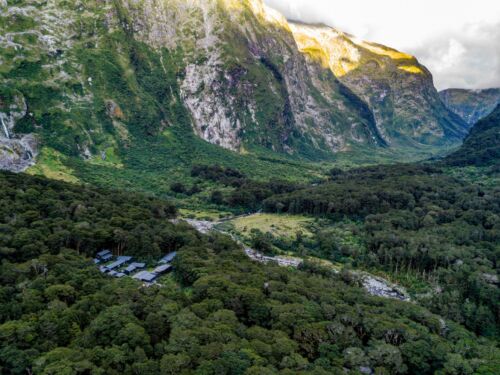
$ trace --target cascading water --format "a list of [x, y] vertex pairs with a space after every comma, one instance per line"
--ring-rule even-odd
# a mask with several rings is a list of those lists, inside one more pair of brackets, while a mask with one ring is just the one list
[[8, 108], [8, 114], [5, 112], [0, 112], [0, 170], [8, 170], [14, 172], [21, 172], [25, 170], [36, 163], [36, 158], [38, 154], [38, 143], [35, 134], [15, 134], [13, 130], [15, 127], [16, 122], [27, 116], [27, 104], [22, 94], [9, 99], [10, 104]]
[[6, 138], [9, 139], [10, 139], [10, 134], [8, 129], [4, 121], [3, 116], [0, 116], [0, 120], [2, 124], [3, 130]]
[[20, 172], [24, 171], [31, 166], [35, 164], [37, 154], [38, 154], [36, 137], [32, 134], [15, 134], [11, 132], [12, 125], [15, 123], [16, 119], [22, 118], [26, 113], [24, 111], [15, 113], [7, 118], [4, 113], [0, 113], [0, 170], [8, 170], [14, 172]]

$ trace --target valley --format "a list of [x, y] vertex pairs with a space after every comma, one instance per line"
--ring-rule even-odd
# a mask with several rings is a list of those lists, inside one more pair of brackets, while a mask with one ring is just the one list
[[499, 257], [500, 253], [500, 89], [436, 89], [433, 73], [415, 56], [320, 23], [291, 20], [259, 0], [0, 0], [0, 375], [169, 375], [394, 375], [494, 375], [500, 373]]
[[[350, 166], [402, 160], [411, 161], [445, 153], [458, 145], [466, 132], [465, 123], [441, 105], [429, 73], [414, 74], [397, 66], [420, 66], [415, 58], [382, 46], [361, 42], [351, 54], [363, 54], [352, 73], [372, 76], [372, 84], [339, 75], [340, 55], [332, 55], [328, 70], [299, 44], [304, 38], [321, 49], [338, 48], [354, 42], [338, 31], [324, 29], [330, 39], [316, 41], [315, 35], [304, 37], [281, 16], [257, 0], [245, 0], [237, 6], [226, 0], [218, 8], [215, 1], [195, 1], [184, 7], [181, 1], [169, 0], [160, 5], [148, 0], [140, 5], [130, 2], [90, 1], [74, 6], [70, 3], [51, 0], [42, 6], [36, 1], [25, 1], [15, 6], [5, 6], [0, 25], [6, 36], [0, 45], [3, 64], [0, 73], [0, 115], [11, 137], [0, 136], [3, 168], [87, 183], [157, 193], [166, 191], [163, 180], [186, 179], [191, 167], [202, 160], [207, 164], [235, 165], [258, 178], [265, 178], [266, 174], [307, 177], [318, 173], [318, 164], [335, 162], [341, 165]], [[378, 61], [380, 68], [364, 70], [369, 61]], [[375, 100], [379, 95], [388, 96], [382, 104]], [[191, 26], [191, 31], [181, 28], [183, 21]], [[393, 56], [404, 56], [405, 61], [398, 63]], [[378, 87], [376, 92], [367, 91], [369, 87]], [[393, 72], [399, 73], [393, 82]]]
[[[241, 237], [247, 232], [250, 226], [250, 232], [259, 231], [267, 233], [270, 225], [273, 235], [280, 231], [281, 236], [290, 240], [290, 238], [280, 230], [287, 230], [288, 234], [297, 233], [303, 234], [300, 230], [303, 226], [297, 226], [297, 222], [304, 224], [306, 218], [280, 215], [265, 215], [257, 213], [242, 216], [218, 222], [205, 221], [192, 219], [186, 219], [187, 224], [188, 223], [201, 233], [207, 234], [213, 231], [217, 231], [221, 233], [230, 235], [232, 239], [241, 244], [246, 255], [253, 260], [264, 264], [271, 263], [275, 263], [282, 267], [289, 267], [298, 268], [305, 262], [309, 262], [319, 264], [324, 267], [328, 267], [335, 273], [340, 273], [343, 267], [321, 259], [313, 257], [301, 258], [288, 255], [278, 255], [268, 256], [247, 246], [244, 242], [249, 242], [249, 238]], [[380, 297], [397, 299], [404, 301], [411, 301], [407, 293], [402, 287], [392, 284], [383, 278], [374, 276], [366, 272], [350, 272], [351, 276], [360, 280], [360, 282], [369, 294]], [[244, 225], [243, 230], [243, 234], [238, 228], [236, 231], [231, 229], [240, 225]], [[295, 226], [296, 231], [292, 231], [291, 227]], [[243, 238], [242, 242], [238, 239]]]

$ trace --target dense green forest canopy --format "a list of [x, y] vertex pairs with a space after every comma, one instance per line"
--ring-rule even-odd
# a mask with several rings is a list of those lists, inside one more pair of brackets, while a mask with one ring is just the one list
[[[335, 275], [322, 268], [293, 270], [255, 263], [228, 237], [216, 234], [204, 236], [185, 224], [172, 224], [169, 220], [176, 211], [166, 202], [145, 196], [92, 189], [21, 175], [0, 173], [0, 222], [2, 258], [0, 268], [0, 374], [303, 374], [344, 374], [346, 368], [354, 374], [369, 367], [379, 374], [493, 374], [498, 368], [499, 351], [489, 340], [478, 337], [452, 321], [445, 321], [417, 304], [370, 297], [347, 275]], [[161, 286], [146, 288], [132, 279], [113, 279], [101, 274], [89, 259], [102, 246], [139, 257], [156, 256], [157, 251], [178, 250], [173, 277]]]
[[19, 176], [3, 172], [0, 176], [1, 189], [0, 222], [0, 255], [7, 260], [25, 261], [46, 253], [57, 253], [63, 248], [75, 249], [77, 253], [90, 257], [103, 248], [113, 249], [116, 254], [126, 253], [135, 256], [158, 257], [166, 250], [178, 247], [180, 243], [171, 224], [167, 219], [175, 217], [176, 208], [166, 201], [125, 192], [100, 190], [68, 184], [37, 177]]
[[500, 295], [497, 282], [500, 250], [500, 190], [496, 188], [484, 188], [447, 176], [441, 169], [431, 165], [394, 165], [361, 168], [347, 171], [333, 169], [327, 182], [307, 186], [277, 182], [261, 183], [242, 178], [228, 181], [222, 174], [217, 178], [220, 183], [237, 187], [225, 195], [212, 196], [212, 200], [233, 207], [244, 207], [248, 210], [262, 209], [268, 212], [282, 214], [303, 214], [326, 219], [334, 225], [339, 225], [355, 239], [355, 245], [346, 245], [336, 230], [328, 228], [316, 230], [312, 239], [292, 243], [263, 234], [253, 237], [253, 246], [264, 252], [270, 252], [273, 244], [288, 251], [322, 257], [334, 262], [348, 262], [351, 266], [386, 272], [399, 279], [403, 275], [424, 282], [428, 293], [419, 300], [434, 311], [463, 324], [478, 334], [494, 337], [498, 335]]
[[319, 245], [324, 256], [333, 260], [339, 255], [355, 256], [355, 264], [384, 270], [394, 273], [414, 273], [430, 281], [442, 291], [432, 295], [428, 303], [432, 309], [460, 322], [479, 333], [494, 336], [498, 334], [498, 318], [500, 296], [498, 286], [490, 279], [497, 277], [500, 251], [500, 188], [484, 189], [452, 178], [429, 166], [400, 165], [402, 166], [372, 167], [344, 172], [333, 170], [330, 182], [267, 198], [262, 205], [266, 211], [313, 215], [338, 221], [347, 217], [361, 224], [353, 230], [358, 231], [364, 245], [352, 255], [349, 249], [342, 250], [332, 241], [321, 240]]

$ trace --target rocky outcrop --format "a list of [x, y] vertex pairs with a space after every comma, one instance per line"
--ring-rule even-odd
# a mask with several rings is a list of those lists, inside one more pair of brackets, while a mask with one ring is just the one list
[[459, 116], [471, 127], [480, 120], [493, 112], [493, 111], [500, 102], [500, 88], [495, 89], [476, 90], [456, 89], [449, 89], [440, 92], [440, 97], [447, 108]]
[[10, 99], [10, 103], [6, 103], [4, 98], [0, 98], [0, 169], [16, 172], [20, 172], [25, 170], [30, 166], [34, 164], [37, 153], [37, 142], [34, 134], [15, 134], [14, 129], [17, 121], [28, 116], [26, 103], [23, 95], [17, 95]]
[[20, 172], [24, 171], [31, 166], [35, 164], [36, 157], [38, 152], [37, 149], [37, 142], [35, 136], [30, 134], [14, 139], [7, 139], [0, 137], [0, 169], [15, 172]]
[[397, 285], [393, 284], [382, 278], [378, 277], [365, 273], [358, 273], [358, 274], [365, 289], [372, 295], [405, 301], [410, 301], [410, 298], [407, 292], [401, 287]]

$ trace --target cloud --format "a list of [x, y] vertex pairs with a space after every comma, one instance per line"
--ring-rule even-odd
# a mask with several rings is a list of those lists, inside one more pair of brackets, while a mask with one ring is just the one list
[[412, 51], [434, 74], [437, 87], [441, 88], [454, 87], [479, 88], [500, 87], [500, 22], [490, 25], [465, 25], [461, 33], [453, 32], [445, 33], [429, 41], [428, 45], [415, 48]]
[[476, 88], [500, 87], [500, 1], [493, 0], [419, 0], [414, 2], [397, 0], [263, 0], [269, 5], [281, 11], [287, 18], [314, 23], [324, 23], [367, 40], [381, 43], [414, 55], [433, 73], [436, 85], [439, 89], [451, 87]]

